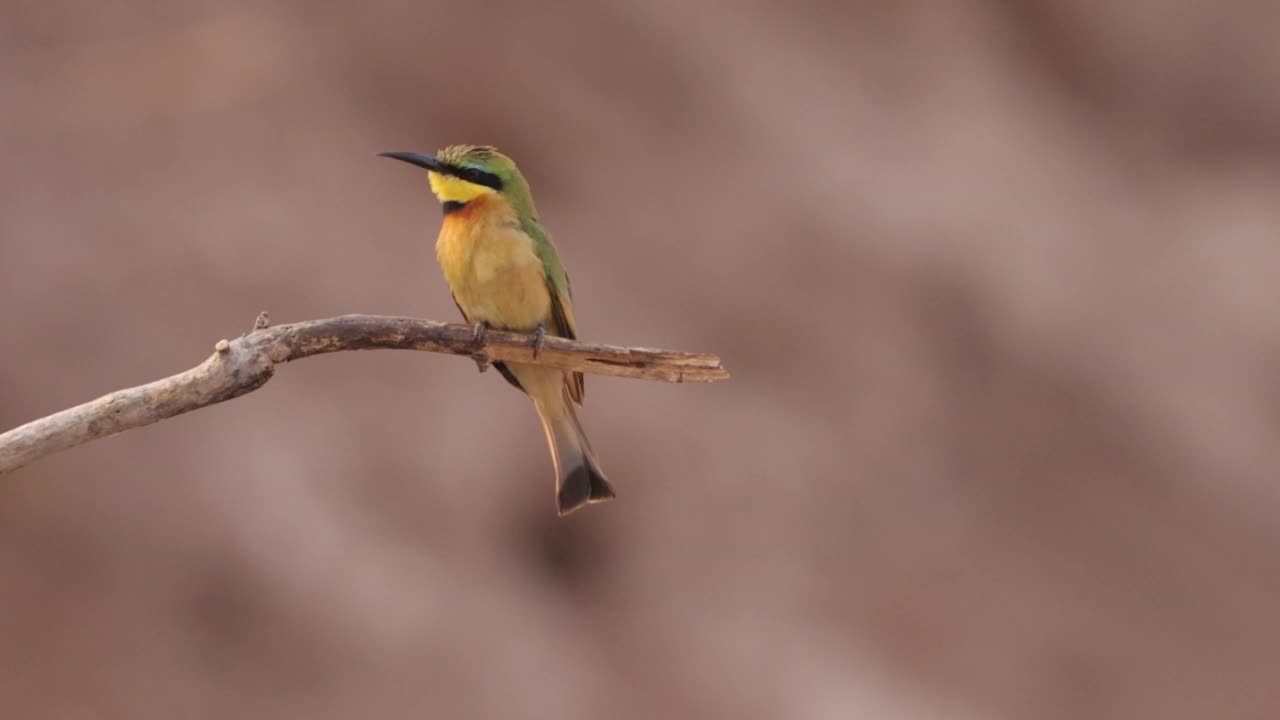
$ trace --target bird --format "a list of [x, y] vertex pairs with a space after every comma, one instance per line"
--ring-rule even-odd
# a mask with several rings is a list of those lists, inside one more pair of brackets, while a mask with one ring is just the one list
[[[431, 190], [441, 204], [443, 220], [435, 245], [437, 259], [454, 302], [480, 342], [488, 329], [533, 334], [535, 358], [547, 334], [573, 340], [577, 333], [570, 280], [550, 235], [541, 224], [528, 183], [512, 159], [491, 145], [448, 145], [433, 155], [399, 151], [378, 154], [426, 169]], [[583, 374], [534, 364], [494, 362], [502, 376], [531, 399], [545, 435], [555, 472], [557, 512], [563, 517], [587, 505], [611, 500], [617, 495], [601, 467], [574, 409], [584, 401]]]

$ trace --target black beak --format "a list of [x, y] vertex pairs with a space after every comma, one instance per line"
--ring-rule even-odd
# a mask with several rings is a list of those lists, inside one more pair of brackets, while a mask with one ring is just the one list
[[435, 157], [420, 154], [412, 152], [405, 152], [397, 151], [379, 153], [378, 155], [382, 157], [386, 157], [395, 159], [420, 167], [440, 173], [448, 173], [449, 169]]

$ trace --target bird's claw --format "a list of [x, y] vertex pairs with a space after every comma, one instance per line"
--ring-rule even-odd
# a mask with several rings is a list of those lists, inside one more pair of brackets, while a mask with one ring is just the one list
[[533, 334], [533, 341], [532, 345], [533, 351], [533, 359], [538, 359], [545, 343], [545, 325], [539, 324], [536, 328]]
[[484, 352], [483, 346], [487, 330], [487, 325], [483, 322], [476, 322], [473, 327], [473, 342], [480, 346], [471, 358], [476, 362], [479, 373], [483, 373], [489, 368], [492, 362]]

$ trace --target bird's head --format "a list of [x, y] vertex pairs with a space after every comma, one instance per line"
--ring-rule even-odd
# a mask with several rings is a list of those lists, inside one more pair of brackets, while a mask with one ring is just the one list
[[431, 188], [442, 204], [446, 213], [460, 209], [479, 197], [496, 194], [505, 198], [520, 212], [534, 215], [532, 199], [527, 183], [513, 161], [494, 147], [473, 145], [452, 145], [442, 149], [434, 156], [408, 152], [384, 152], [379, 155], [403, 161], [427, 169]]

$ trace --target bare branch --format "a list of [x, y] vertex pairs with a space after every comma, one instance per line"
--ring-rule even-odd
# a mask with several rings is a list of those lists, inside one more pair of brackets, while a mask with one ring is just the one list
[[214, 354], [193, 369], [147, 384], [118, 391], [15, 428], [0, 435], [0, 473], [8, 472], [52, 453], [234, 398], [259, 388], [271, 378], [277, 365], [314, 355], [362, 349], [407, 349], [463, 355], [475, 359], [534, 364], [593, 374], [676, 382], [712, 382], [730, 377], [715, 355], [600, 345], [549, 336], [535, 359], [532, 336], [491, 330], [477, 341], [472, 326], [403, 317], [348, 315], [268, 327], [266, 312], [256, 319], [253, 330], [237, 339], [217, 341]]

